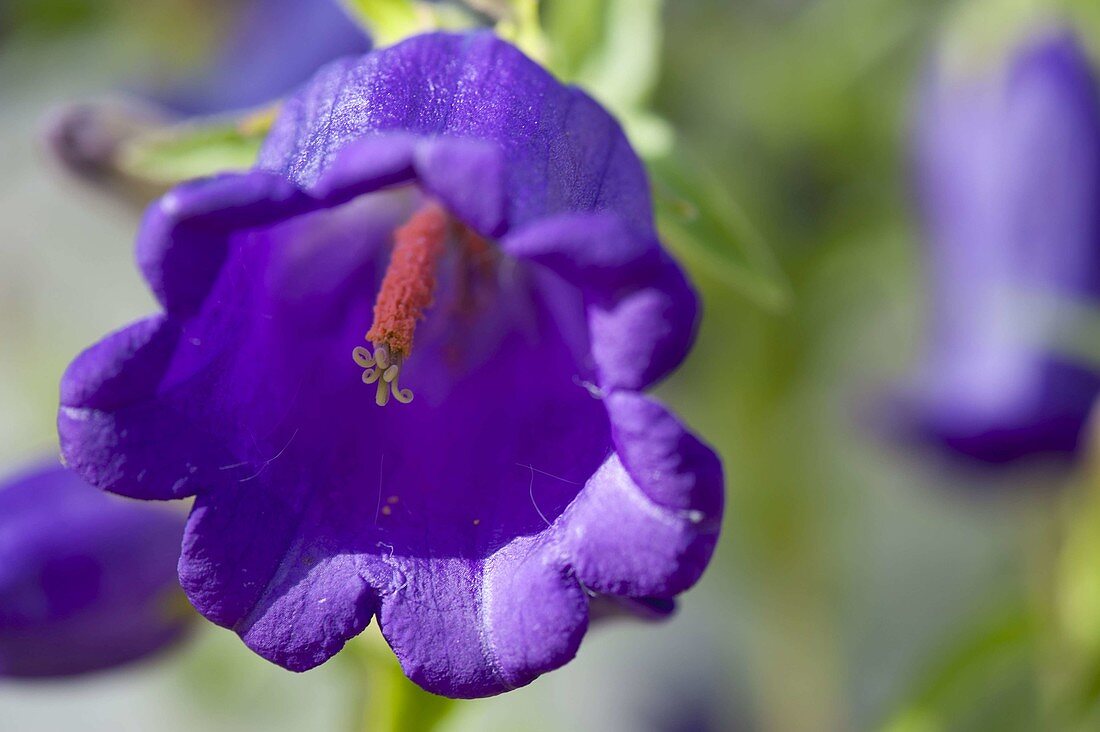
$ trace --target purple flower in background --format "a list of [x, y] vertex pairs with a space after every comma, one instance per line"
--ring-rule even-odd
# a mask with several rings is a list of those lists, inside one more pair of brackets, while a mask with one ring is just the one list
[[1072, 364], [1056, 343], [1072, 336], [1074, 307], [1093, 306], [1100, 295], [1100, 97], [1089, 61], [1071, 33], [1060, 32], [1034, 36], [1008, 56], [1007, 64], [977, 77], [954, 77], [941, 68], [931, 73], [920, 100], [915, 146], [920, 199], [926, 229], [931, 301], [931, 337], [918, 404], [921, 432], [954, 451], [993, 464], [1036, 455], [1071, 455], [1076, 451], [1100, 384], [1096, 374]]
[[656, 239], [645, 171], [615, 121], [584, 93], [561, 85], [512, 47], [488, 33], [424, 35], [364, 57], [332, 63], [285, 104], [254, 171], [184, 184], [150, 208], [138, 238], [138, 261], [165, 312], [111, 335], [78, 357], [63, 378], [59, 429], [67, 462], [94, 484], [147, 500], [195, 496], [180, 563], [181, 580], [195, 607], [267, 658], [292, 670], [307, 670], [331, 657], [375, 617], [410, 678], [433, 692], [460, 697], [486, 696], [521, 686], [572, 658], [587, 627], [590, 597], [611, 597], [658, 617], [699, 578], [715, 547], [722, 508], [722, 471], [715, 455], [644, 391], [678, 365], [693, 342], [697, 312], [694, 292]]
[[308, 79], [321, 65], [340, 57], [365, 53], [372, 46], [367, 35], [341, 8], [339, 0], [248, 0], [227, 5], [231, 20], [225, 40], [208, 65], [190, 77], [165, 83], [161, 89], [145, 89], [132, 100], [106, 99], [63, 106], [51, 115], [43, 135], [48, 151], [69, 172], [89, 182], [110, 187], [144, 204], [163, 191], [159, 180], [147, 181], [127, 170], [120, 157], [132, 140], [168, 130], [182, 119], [242, 110], [274, 103]]
[[192, 616], [175, 575], [184, 517], [171, 510], [105, 495], [59, 465], [41, 466], [0, 485], [0, 676], [31, 677], [70, 675], [112, 667], [150, 655], [181, 638]]
[[174, 111], [187, 115], [200, 115], [252, 107], [272, 102], [304, 82], [323, 64], [343, 56], [363, 54], [370, 49], [371, 43], [364, 30], [342, 9], [340, 0], [245, 0], [235, 12], [224, 39], [208, 65], [193, 77], [177, 84], [161, 96], [161, 101]]

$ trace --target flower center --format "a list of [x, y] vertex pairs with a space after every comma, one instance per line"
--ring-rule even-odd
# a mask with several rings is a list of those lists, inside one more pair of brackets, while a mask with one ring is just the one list
[[474, 232], [451, 218], [444, 208], [436, 203], [429, 203], [414, 213], [406, 223], [394, 231], [394, 243], [390, 260], [375, 302], [372, 325], [366, 336], [374, 351], [360, 345], [353, 350], [353, 361], [364, 369], [362, 379], [365, 384], [376, 384], [376, 404], [385, 406], [391, 397], [400, 403], [408, 404], [413, 398], [412, 390], [398, 386], [402, 367], [412, 350], [416, 326], [434, 300], [438, 266], [452, 237], [458, 241], [463, 259], [475, 259], [473, 253], [484, 254], [489, 244]]

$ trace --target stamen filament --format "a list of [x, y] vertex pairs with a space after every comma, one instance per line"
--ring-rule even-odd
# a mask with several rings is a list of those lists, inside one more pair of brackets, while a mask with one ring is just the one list
[[364, 368], [369, 368], [374, 366], [376, 362], [369, 350], [364, 347], [360, 346], [353, 349], [353, 359], [355, 363]]
[[378, 406], [383, 407], [388, 403], [390, 396], [390, 383], [383, 380], [378, 380], [377, 384], [375, 401]]

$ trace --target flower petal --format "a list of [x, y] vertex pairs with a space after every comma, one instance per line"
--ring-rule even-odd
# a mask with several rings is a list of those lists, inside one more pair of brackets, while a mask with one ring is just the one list
[[[490, 209], [473, 210], [463, 203], [457, 212], [483, 233], [499, 233], [547, 215], [571, 211], [611, 210], [645, 234], [654, 231], [646, 172], [616, 121], [584, 92], [562, 85], [518, 50], [487, 31], [462, 34], [438, 33], [421, 35], [364, 58], [339, 60], [322, 69], [300, 93], [288, 100], [259, 157], [259, 168], [280, 173], [306, 188], [312, 187], [348, 143], [382, 133], [400, 131], [425, 139], [454, 138], [479, 141], [497, 149], [504, 166], [502, 187], [507, 205], [504, 226], [491, 226]], [[458, 155], [453, 147], [445, 155], [465, 169], [448, 177], [465, 179], [465, 171], [483, 178], [473, 162], [482, 155]], [[421, 172], [439, 194], [452, 190], [457, 205], [458, 187], [441, 184], [442, 166], [426, 165]], [[495, 199], [496, 190], [488, 190], [487, 200]], [[476, 184], [467, 196], [479, 191]]]
[[138, 265], [157, 298], [169, 314], [192, 312], [200, 305], [219, 274], [227, 256], [227, 238], [232, 231], [258, 226], [284, 216], [305, 211], [305, 202], [296, 188], [286, 181], [270, 174], [252, 172], [241, 174], [228, 174], [179, 185], [147, 210], [137, 239], [136, 252]]
[[175, 353], [181, 335], [179, 329], [159, 316], [148, 318], [105, 338], [75, 359], [62, 377], [58, 429], [62, 454], [67, 465], [94, 486], [135, 498], [163, 500], [192, 496], [200, 486], [217, 477], [210, 469], [233, 461], [223, 445], [188, 416], [174, 409], [162, 393], [162, 380]]
[[617, 389], [643, 390], [660, 379], [680, 364], [693, 344], [697, 329], [698, 311], [697, 297], [677, 265], [662, 251], [655, 238], [634, 232], [618, 215], [606, 213], [572, 213], [548, 218], [514, 232], [502, 241], [501, 247], [510, 254], [548, 267], [584, 292], [587, 305], [592, 354], [598, 367], [600, 387], [606, 391]]
[[324, 175], [309, 191], [312, 196], [327, 202], [346, 201], [355, 196], [393, 185], [412, 181], [415, 176], [414, 162], [418, 143], [417, 137], [400, 133], [371, 136], [351, 143], [341, 150], [337, 160], [327, 168]]
[[537, 542], [528, 539], [515, 541], [485, 560], [435, 558], [411, 562], [403, 570], [408, 584], [384, 600], [379, 622], [409, 678], [434, 693], [463, 698], [489, 696], [526, 685], [542, 673], [556, 668], [573, 659], [587, 625], [587, 599], [576, 579]]
[[637, 394], [616, 393], [607, 398], [618, 452], [607, 459], [559, 521], [560, 542], [570, 564], [586, 587], [604, 593], [621, 596], [669, 598], [694, 584], [709, 561], [716, 544], [722, 508], [722, 477], [718, 458], [657, 403]]
[[609, 396], [606, 402], [612, 421], [613, 439], [622, 462], [637, 484], [655, 503], [673, 510], [700, 512], [696, 525], [714, 529], [721, 518], [724, 498], [721, 465], [715, 453], [690, 432], [660, 402], [636, 393], [619, 392]]
[[622, 219], [615, 214], [586, 212], [564, 214], [542, 219], [513, 232], [501, 242], [501, 248], [512, 256], [548, 267], [576, 286], [603, 291], [622, 286], [625, 281], [631, 281], [636, 272], [658, 253], [659, 246], [654, 239], [643, 237], [630, 230]]
[[662, 251], [653, 266], [644, 276], [640, 275], [635, 287], [625, 290], [610, 302], [596, 304], [588, 311], [593, 356], [599, 368], [600, 385], [606, 392], [613, 389], [642, 390], [656, 383], [679, 365], [693, 345], [697, 332], [699, 317], [697, 297], [679, 267]]
[[195, 607], [214, 623], [235, 629], [249, 647], [271, 661], [295, 671], [307, 670], [327, 660], [367, 626], [377, 607], [376, 594], [361, 576], [360, 563], [354, 555], [343, 552], [331, 532], [343, 522], [324, 514], [323, 507], [311, 503], [309, 486], [297, 485], [284, 479], [262, 475], [239, 485], [238, 490], [198, 498], [188, 523], [180, 565], [180, 581]]
[[424, 190], [441, 200], [449, 211], [485, 237], [498, 237], [505, 225], [506, 201], [504, 177], [505, 170], [500, 149], [484, 141], [443, 137], [427, 139], [419, 144], [416, 151], [416, 168], [419, 181]]

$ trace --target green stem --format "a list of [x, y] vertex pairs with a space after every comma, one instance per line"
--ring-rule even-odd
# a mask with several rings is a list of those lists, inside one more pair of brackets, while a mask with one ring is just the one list
[[388, 648], [381, 641], [360, 638], [349, 643], [342, 655], [354, 664], [357, 691], [361, 700], [351, 728], [359, 732], [431, 732], [438, 730], [447, 717], [458, 707], [456, 701], [427, 692], [408, 679]]

